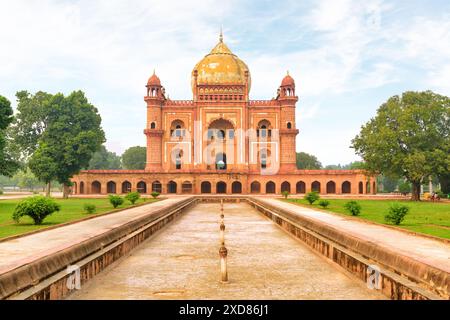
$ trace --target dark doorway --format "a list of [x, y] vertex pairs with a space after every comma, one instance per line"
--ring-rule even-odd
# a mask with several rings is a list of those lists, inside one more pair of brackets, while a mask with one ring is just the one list
[[227, 186], [225, 182], [218, 182], [216, 186], [216, 193], [221, 194], [226, 194], [227, 191], [226, 190]]

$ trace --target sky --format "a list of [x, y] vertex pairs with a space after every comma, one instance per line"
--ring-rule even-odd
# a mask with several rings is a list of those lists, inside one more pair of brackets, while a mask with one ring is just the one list
[[16, 106], [15, 93], [20, 90], [69, 93], [75, 90], [83, 90], [91, 103], [99, 109], [107, 139], [106, 148], [119, 154], [129, 147], [137, 145], [146, 146], [144, 133], [146, 109], [144, 99], [146, 82], [155, 69], [171, 99], [192, 99], [190, 76], [194, 65], [215, 46], [222, 25], [224, 41], [249, 67], [252, 77], [251, 99], [272, 99], [288, 69], [296, 83], [296, 92], [299, 98], [296, 110], [297, 124], [300, 133], [297, 137], [297, 150], [313, 154], [325, 165], [351, 162], [359, 159], [349, 145], [364, 123], [376, 115], [377, 108], [390, 97], [409, 90], [430, 90], [450, 96], [450, 0], [408, 0], [386, 1], [381, 0], [247, 1], [204, 0], [200, 1], [100, 0], [0, 0], [0, 94], [6, 97]]

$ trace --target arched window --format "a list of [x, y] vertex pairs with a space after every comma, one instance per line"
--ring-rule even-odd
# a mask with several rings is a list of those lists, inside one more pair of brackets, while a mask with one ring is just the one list
[[152, 184], [152, 192], [155, 192], [162, 193], [162, 184], [158, 181], [154, 181]]
[[94, 181], [93, 183], [92, 181], [91, 190], [91, 194], [100, 194], [101, 192], [101, 183], [98, 181]]
[[358, 186], [358, 190], [359, 194], [363, 194], [364, 192], [363, 182], [359, 182]]
[[173, 181], [170, 181], [167, 185], [167, 192], [170, 194], [176, 194], [177, 192], [177, 183]]
[[301, 181], [299, 181], [298, 183], [297, 181], [296, 188], [296, 193], [299, 194], [305, 194], [306, 192], [306, 186], [305, 182]]
[[266, 138], [271, 137], [271, 124], [268, 120], [264, 119], [259, 122], [257, 128], [257, 137]]
[[150, 128], [152, 129], [156, 129], [156, 123], [154, 122], [152, 122]]
[[376, 182], [374, 181], [372, 185], [372, 193], [375, 194], [377, 193], [376, 186]]
[[292, 124], [293, 123], [289, 122], [287, 124], [287, 129], [292, 129]]
[[117, 191], [116, 187], [116, 183], [112, 181], [109, 181], [107, 184], [107, 193], [110, 194], [115, 194]]
[[334, 181], [329, 181], [326, 186], [326, 190], [327, 194], [335, 194], [336, 192], [336, 185]]
[[286, 181], [282, 183], [281, 188], [281, 192], [285, 192], [286, 191], [290, 193], [291, 192], [290, 183]]
[[212, 140], [216, 137], [218, 140], [225, 141], [228, 133], [228, 138], [233, 139], [234, 139], [234, 125], [228, 120], [221, 118], [213, 121], [212, 121], [208, 127], [208, 133], [207, 131], [208, 136], [208, 140]]
[[139, 183], [138, 181], [137, 187], [137, 191], [142, 194], [148, 193], [147, 192], [147, 187], [145, 182], [144, 181], [140, 181]]
[[201, 183], [201, 193], [210, 194], [211, 192], [211, 183], [206, 181]]
[[183, 121], [176, 119], [178, 120], [174, 120], [171, 124], [171, 137], [176, 137], [176, 138], [185, 136], [185, 125]]
[[235, 194], [241, 194], [242, 192], [242, 186], [241, 182], [237, 181], [236, 181], [232, 183], [232, 193]]
[[216, 193], [219, 194], [224, 194], [228, 191], [226, 190], [227, 186], [225, 182], [218, 182], [216, 186]]
[[193, 186], [191, 182], [187, 181], [186, 181], [182, 183], [182, 193], [184, 194], [188, 194], [192, 193], [193, 189]]
[[316, 181], [314, 181], [311, 186], [311, 190], [314, 192], [316, 192], [320, 193], [321, 191], [321, 186], [320, 182]]
[[366, 184], [366, 194], [370, 194], [370, 182], [367, 181]]
[[84, 182], [80, 182], [80, 192], [78, 193], [83, 194], [84, 194]]
[[346, 181], [342, 183], [342, 192], [343, 194], [347, 194], [351, 193], [351, 183], [348, 181]]
[[122, 184], [122, 193], [127, 193], [131, 192], [132, 186], [130, 182], [128, 181], [124, 181]]
[[261, 191], [261, 184], [257, 181], [255, 181], [251, 183], [251, 193], [260, 193]]
[[266, 183], [266, 193], [268, 194], [272, 194], [276, 193], [276, 186], [274, 182], [270, 181]]

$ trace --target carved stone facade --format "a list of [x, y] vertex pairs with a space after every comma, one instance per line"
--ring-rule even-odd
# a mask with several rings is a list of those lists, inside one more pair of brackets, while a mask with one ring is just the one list
[[99, 194], [126, 193], [132, 191], [184, 194], [189, 193], [202, 194], [237, 194], [242, 193], [269, 194], [287, 191], [293, 194], [316, 190], [322, 193], [339, 194], [343, 193], [360, 194], [376, 190], [375, 179], [369, 179], [361, 171], [301, 170], [296, 169], [296, 137], [300, 131], [296, 129], [295, 110], [297, 101], [295, 81], [289, 74], [284, 77], [274, 99], [262, 101], [250, 100], [249, 95], [251, 84], [250, 72], [246, 64], [230, 51], [220, 36], [219, 44], [195, 66], [192, 75], [193, 100], [172, 100], [166, 97], [165, 90], [155, 72], [148, 81], [145, 99], [147, 107], [147, 119], [144, 133], [147, 138], [147, 162], [145, 170], [97, 170], [83, 171], [73, 178], [75, 194]]

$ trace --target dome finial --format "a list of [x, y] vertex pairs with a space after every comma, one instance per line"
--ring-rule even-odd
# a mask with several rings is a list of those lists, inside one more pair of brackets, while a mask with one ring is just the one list
[[220, 31], [219, 41], [222, 43], [223, 41], [223, 26], [221, 26]]

